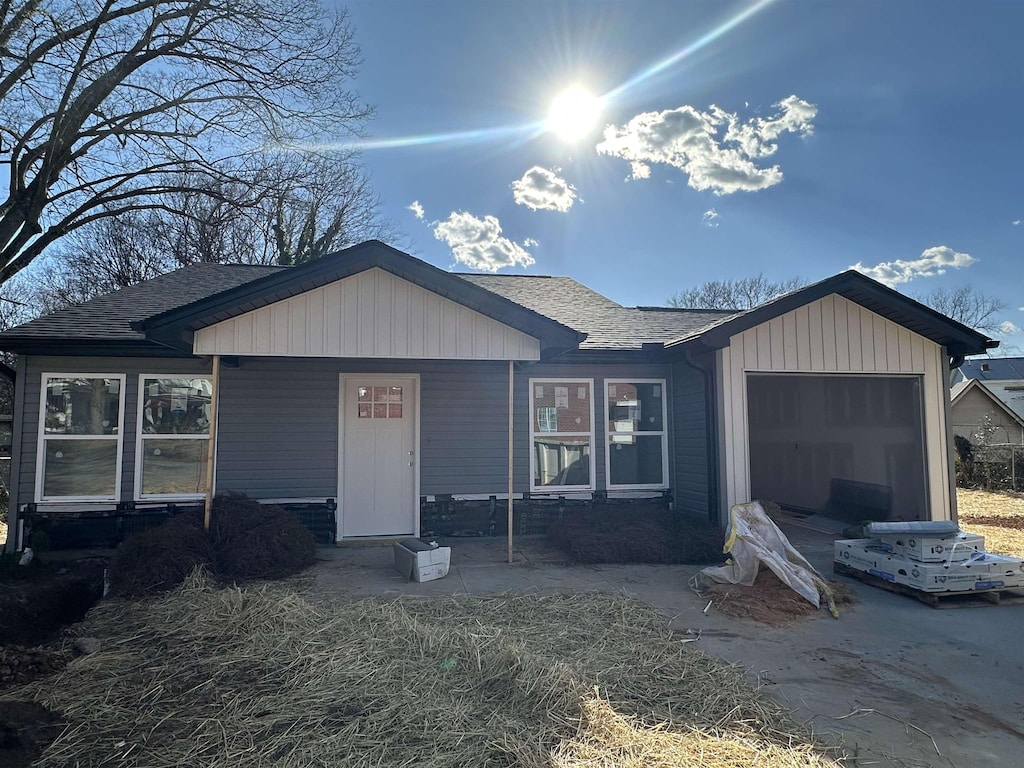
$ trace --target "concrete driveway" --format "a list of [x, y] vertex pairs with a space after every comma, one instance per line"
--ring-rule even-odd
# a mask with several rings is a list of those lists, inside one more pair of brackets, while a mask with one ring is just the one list
[[[956, 609], [933, 609], [915, 600], [848, 580], [861, 602], [834, 620], [823, 610], [817, 618], [779, 629], [720, 615], [687, 586], [696, 566], [622, 565], [582, 566], [569, 564], [539, 536], [518, 539], [509, 565], [505, 539], [453, 539], [440, 542], [452, 547], [452, 566], [447, 578], [422, 584], [409, 582], [394, 570], [391, 546], [353, 546], [322, 550], [314, 573], [317, 592], [342, 599], [381, 595], [489, 594], [508, 591], [564, 592], [599, 591], [630, 595], [662, 610], [677, 629], [699, 631], [702, 650], [746, 668], [753, 683], [760, 685], [827, 741], [843, 745], [850, 766], [893, 766], [979, 768], [1024, 765], [1024, 605], [976, 603]], [[785, 527], [789, 539], [825, 575], [831, 574], [832, 537], [805, 528]]]

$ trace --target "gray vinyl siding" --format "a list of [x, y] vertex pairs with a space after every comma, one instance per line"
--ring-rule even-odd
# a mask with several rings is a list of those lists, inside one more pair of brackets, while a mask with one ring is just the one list
[[[258, 498], [337, 498], [340, 374], [419, 374], [420, 495], [507, 493], [508, 399], [508, 362], [498, 361], [357, 360], [310, 358], [241, 358], [235, 366], [222, 362], [217, 447], [217, 490], [243, 492]], [[24, 402], [17, 487], [19, 505], [34, 501], [41, 373], [45, 372], [126, 374], [122, 454], [121, 501], [135, 499], [134, 485], [139, 374], [211, 374], [210, 360], [187, 359], [33, 357], [28, 357], [23, 382]], [[594, 379], [596, 488], [605, 489], [605, 420], [602, 414], [605, 378], [662, 378], [672, 387], [668, 366], [516, 364], [514, 393], [515, 457], [514, 493], [529, 492], [530, 439], [529, 378], [590, 378]], [[675, 399], [668, 399], [670, 483], [679, 442], [671, 439]]]
[[420, 445], [421, 460], [420, 491], [422, 495], [451, 494], [500, 494], [508, 491], [508, 362], [485, 362], [473, 363], [453, 361], [445, 363], [421, 363], [425, 367], [421, 372]]
[[707, 441], [707, 413], [705, 379], [701, 372], [684, 362], [679, 362], [672, 367], [672, 401], [674, 414], [672, 438], [674, 449], [674, 495], [676, 510], [703, 515], [708, 514], [708, 497], [709, 487]]

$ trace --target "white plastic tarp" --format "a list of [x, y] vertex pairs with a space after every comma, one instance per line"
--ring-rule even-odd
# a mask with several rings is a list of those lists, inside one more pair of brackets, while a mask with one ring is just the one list
[[816, 607], [820, 606], [819, 586], [828, 597], [830, 591], [824, 579], [792, 545], [766, 513], [758, 501], [734, 505], [730, 511], [730, 531], [723, 550], [731, 556], [725, 565], [705, 568], [697, 574], [698, 585], [714, 582], [752, 586], [758, 574], [760, 563], [764, 564], [782, 581]]

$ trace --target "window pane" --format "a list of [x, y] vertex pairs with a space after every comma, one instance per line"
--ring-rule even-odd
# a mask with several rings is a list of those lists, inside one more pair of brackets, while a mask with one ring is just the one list
[[117, 439], [75, 440], [50, 439], [45, 441], [43, 496], [48, 497], [72, 497], [93, 496], [114, 497], [116, 486]]
[[588, 438], [547, 437], [533, 439], [535, 458], [534, 486], [590, 486], [590, 444]]
[[[550, 431], [588, 434], [592, 431], [591, 422], [592, 407], [591, 403], [590, 382], [568, 382], [532, 382], [534, 394], [533, 406], [535, 410], [534, 423], [540, 425], [542, 422], [549, 426], [553, 423], [556, 428]], [[554, 408], [555, 418], [551, 418], [550, 411], [541, 416], [541, 410]]]
[[143, 398], [142, 429], [144, 434], [208, 434], [212, 385], [211, 380], [204, 378], [184, 379], [143, 379]]
[[663, 387], [661, 383], [630, 383], [616, 382], [607, 384], [608, 396], [608, 432], [659, 432], [664, 430]]
[[609, 481], [611, 485], [664, 485], [662, 436], [649, 436], [633, 435], [631, 436], [611, 436], [608, 447], [609, 453], [610, 475]]
[[119, 426], [119, 412], [120, 380], [103, 378], [48, 378], [46, 382], [46, 406], [44, 431], [48, 434], [101, 435], [117, 434]]
[[160, 439], [148, 439], [143, 441], [142, 495], [165, 494], [197, 494], [206, 492], [207, 455], [209, 442], [204, 440]]

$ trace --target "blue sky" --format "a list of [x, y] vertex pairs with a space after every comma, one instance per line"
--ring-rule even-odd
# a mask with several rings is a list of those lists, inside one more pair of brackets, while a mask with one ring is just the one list
[[[550, 2], [357, 0], [346, 3], [364, 59], [355, 87], [377, 111], [364, 157], [386, 212], [408, 238], [399, 245], [443, 269], [569, 275], [624, 305], [663, 305], [674, 292], [713, 279], [740, 278], [762, 272], [771, 279], [819, 279], [857, 265], [911, 296], [966, 283], [1007, 303], [1006, 322], [1024, 327], [1020, 248], [1024, 241], [1024, 165], [1021, 148], [1024, 66], [1019, 37], [1024, 25], [1024, 3], [773, 0], [758, 2]], [[575, 83], [603, 98], [598, 123], [583, 139], [569, 143], [544, 127], [554, 96]], [[1024, 347], [1024, 335], [1008, 327], [1007, 342]]]

